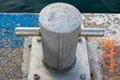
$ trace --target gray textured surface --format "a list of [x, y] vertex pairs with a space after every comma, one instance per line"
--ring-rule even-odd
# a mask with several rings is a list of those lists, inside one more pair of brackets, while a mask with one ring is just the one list
[[[102, 73], [105, 73], [101, 75], [98, 74], [101, 74], [101, 70], [100, 66], [101, 64], [99, 63], [101, 52], [100, 52], [96, 49], [98, 49], [97, 40], [100, 38], [87, 38], [88, 40], [87, 39], [88, 44], [88, 47], [90, 51], [89, 52], [89, 61], [91, 65], [90, 64], [91, 71], [94, 75], [92, 76], [94, 76], [94, 80], [118, 80], [120, 79], [119, 74], [120, 76], [120, 66], [119, 68], [120, 64], [120, 36], [119, 38], [120, 34], [120, 14], [82, 14], [83, 16], [82, 27], [89, 28], [105, 28], [105, 36], [110, 38], [114, 40], [115, 42], [116, 47], [115, 52], [115, 59], [116, 63], [115, 72], [117, 73], [109, 73], [107, 69], [107, 67], [104, 71], [102, 68]], [[22, 49], [14, 48], [16, 49], [10, 49], [0, 48], [0, 76], [1, 80], [6, 80], [11, 77], [11, 75], [5, 75], [8, 69], [8, 73], [13, 67], [11, 68], [7, 68], [7, 67], [11, 67], [11, 64], [15, 64], [13, 62], [15, 62], [17, 64], [22, 65], [23, 60], [22, 59], [21, 55], [20, 57], [20, 54], [17, 55], [16, 56], [17, 59], [14, 60], [15, 57], [9, 57], [15, 55], [16, 54], [11, 55], [9, 55], [13, 53], [11, 52], [16, 50], [20, 51], [18, 52], [21, 53]], [[24, 66], [23, 73], [24, 71], [26, 75], [23, 76], [27, 76], [28, 72], [29, 64], [29, 54], [28, 54], [30, 51], [30, 47], [29, 49], [27, 45], [26, 46], [24, 49], [26, 49], [26, 52], [23, 53], [27, 53], [24, 56], [24, 62], [25, 62], [23, 66]], [[16, 70], [15, 66], [13, 70], [15, 70], [15, 74], [16, 76], [17, 70], [18, 72], [21, 77], [21, 67], [17, 68]], [[10, 78], [14, 80], [20, 80], [15, 78], [17, 78], [17, 76], [13, 78]], [[12, 60], [14, 61], [12, 62], [8, 63], [5, 61], [11, 61]], [[6, 65], [8, 66], [6, 67], [3, 66]], [[25, 42], [29, 42], [28, 40]], [[13, 75], [14, 73], [10, 73]], [[22, 80], [26, 80], [28, 79], [24, 79]], [[37, 13], [36, 15], [38, 15]], [[11, 53], [9, 53], [10, 51]], [[5, 57], [6, 55], [6, 59]], [[3, 30], [4, 32], [4, 29]], [[5, 64], [6, 63], [8, 64]]]
[[51, 4], [46, 7], [40, 12], [39, 19], [41, 27], [41, 29], [40, 27], [42, 41], [43, 49], [44, 57], [43, 55], [44, 64], [48, 66], [50, 68], [55, 70], [59, 72], [60, 71], [66, 71], [70, 69], [74, 64], [76, 59], [76, 50], [78, 38], [78, 36], [80, 32], [81, 17], [80, 13], [76, 8], [71, 5], [63, 3], [54, 3], [52, 4]]
[[89, 54], [89, 59], [91, 71], [91, 73], [93, 73], [94, 80], [120, 80], [120, 71], [119, 73], [120, 68], [119, 65], [120, 67], [119, 61], [120, 63], [119, 59], [120, 59], [119, 57], [120, 51], [119, 52], [120, 46], [119, 48], [120, 44], [120, 36], [119, 38], [120, 34], [120, 14], [84, 14], [82, 23], [83, 27], [96, 28], [103, 28], [105, 29], [105, 33], [104, 37], [106, 37], [112, 39], [114, 41], [114, 45], [116, 46], [114, 50], [115, 50], [114, 55], [115, 62], [115, 66], [114, 68], [115, 72], [111, 73], [109, 72], [109, 68], [105, 67], [104, 68], [102, 64], [101, 63], [102, 61], [108, 64], [109, 65], [110, 65], [110, 61], [108, 57], [108, 59], [102, 59], [101, 57], [104, 52], [97, 48], [100, 46], [98, 44], [98, 40], [101, 39], [97, 37], [92, 38], [91, 36], [91, 38], [87, 38], [87, 41], [89, 53], [88, 56]]
[[57, 73], [53, 71], [50, 69], [46, 69], [46, 68], [43, 63], [42, 61], [43, 55], [42, 46], [41, 42], [37, 42], [37, 37], [33, 37], [32, 40], [32, 45], [30, 59], [30, 63], [29, 74], [28, 78], [29, 80], [33, 80], [33, 75], [37, 73], [40, 77], [40, 80], [91, 80], [90, 77], [90, 73], [88, 59], [87, 49], [86, 42], [85, 38], [81, 38], [81, 42], [78, 42], [77, 49], [76, 53], [77, 57], [76, 63], [74, 67], [69, 71], [65, 73]]
[[32, 37], [25, 37], [25, 41], [23, 47], [24, 45], [24, 49], [22, 50], [23, 52], [23, 63], [21, 65], [23, 66], [21, 67], [22, 73], [22, 80], [28, 80], [27, 76], [28, 78], [29, 68], [30, 59], [31, 47], [32, 46], [31, 43]]
[[76, 28], [80, 27], [81, 19], [81, 15], [78, 9], [69, 4], [65, 3], [54, 3], [52, 4], [51, 4], [42, 9], [42, 10], [39, 15], [39, 21], [42, 26], [43, 27], [48, 30], [53, 32], [60, 33], [68, 32], [68, 33], [75, 30]]
[[19, 48], [13, 48], [15, 49], [8, 48], [4, 49], [6, 48], [0, 48], [0, 80], [21, 80], [22, 78], [22, 70], [21, 69], [22, 65], [21, 65], [23, 61], [23, 57], [22, 59], [23, 55], [23, 52], [22, 51], [23, 47]]

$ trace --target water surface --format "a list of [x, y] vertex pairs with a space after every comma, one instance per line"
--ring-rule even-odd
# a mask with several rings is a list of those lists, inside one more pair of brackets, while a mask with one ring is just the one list
[[41, 9], [45, 6], [51, 3], [56, 2], [64, 2], [69, 3], [75, 6], [83, 13], [120, 13], [120, 0], [0, 0], [0, 12], [8, 12], [13, 13], [17, 12], [22, 13], [26, 12], [31, 13], [36, 13], [40, 12]]

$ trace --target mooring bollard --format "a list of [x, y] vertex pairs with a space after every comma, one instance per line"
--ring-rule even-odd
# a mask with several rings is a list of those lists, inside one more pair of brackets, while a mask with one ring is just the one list
[[40, 13], [39, 17], [39, 21], [41, 25], [41, 33], [43, 49], [44, 55], [44, 60], [43, 58], [44, 63], [47, 67], [51, 68], [59, 72], [60, 71], [64, 71], [68, 70], [74, 65], [76, 58], [76, 50], [78, 38], [80, 29], [81, 17], [80, 12], [74, 7], [68, 4], [60, 3], [57, 3], [49, 5], [43, 9]]
[[91, 36], [89, 37], [94, 36], [92, 37], [103, 36], [104, 34], [104, 30], [101, 28], [85, 29], [87, 28], [81, 29], [80, 24], [81, 26], [81, 17], [82, 17], [78, 9], [73, 6], [69, 4], [63, 3], [54, 3], [47, 6], [41, 11], [39, 15], [39, 19], [40, 27], [35, 29], [36, 28], [26, 28], [20, 27], [15, 29], [15, 33], [16, 35], [29, 36], [41, 36], [42, 41], [43, 53], [43, 62], [47, 68], [53, 69], [54, 70], [58, 72], [64, 72], [72, 68], [72, 66], [74, 66], [76, 59], [76, 49], [79, 36]]

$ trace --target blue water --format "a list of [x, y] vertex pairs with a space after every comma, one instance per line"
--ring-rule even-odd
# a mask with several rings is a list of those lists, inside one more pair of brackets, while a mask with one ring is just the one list
[[120, 0], [0, 0], [0, 12], [10, 12], [15, 13], [13, 12], [26, 13], [24, 12], [36, 13], [40, 12], [41, 9], [45, 6], [51, 3], [56, 2], [64, 2], [69, 3], [75, 6], [83, 13], [119, 13], [120, 11]]

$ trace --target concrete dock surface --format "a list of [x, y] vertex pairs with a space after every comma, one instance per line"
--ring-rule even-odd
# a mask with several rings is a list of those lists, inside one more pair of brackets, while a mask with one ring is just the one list
[[[104, 37], [87, 37], [86, 40], [87, 40], [88, 56], [90, 67], [92, 80], [120, 80], [120, 36], [120, 14], [101, 14], [87, 13], [83, 13], [82, 16], [82, 25], [80, 25], [84, 28], [103, 28], [105, 29], [105, 33]], [[19, 40], [21, 39], [23, 43], [23, 44], [13, 48], [11, 46], [5, 47], [1, 47], [0, 50], [0, 80], [27, 80], [27, 78], [29, 71], [30, 52], [31, 48], [31, 41], [32, 37], [24, 37], [24, 39], [23, 41], [20, 37]], [[5, 41], [8, 41], [7, 45], [11, 44], [13, 41], [10, 40], [16, 40], [14, 39], [10, 39], [9, 41], [9, 37], [0, 37], [0, 43], [2, 44], [6, 44]], [[3, 30], [10, 31], [5, 28], [4, 30], [4, 27], [0, 27], [0, 32], [3, 32]], [[35, 22], [38, 22], [36, 17], [33, 17], [33, 20], [35, 20]], [[33, 16], [37, 16], [38, 18], [38, 14], [34, 14]], [[8, 33], [2, 34], [4, 33], [0, 33], [0, 35], [4, 35]], [[32, 26], [34, 25], [37, 26], [34, 23]], [[20, 18], [23, 19], [24, 17]], [[16, 43], [12, 44], [13, 45]], [[15, 13], [14, 15], [16, 15]], [[26, 24], [28, 24], [27, 22]]]

